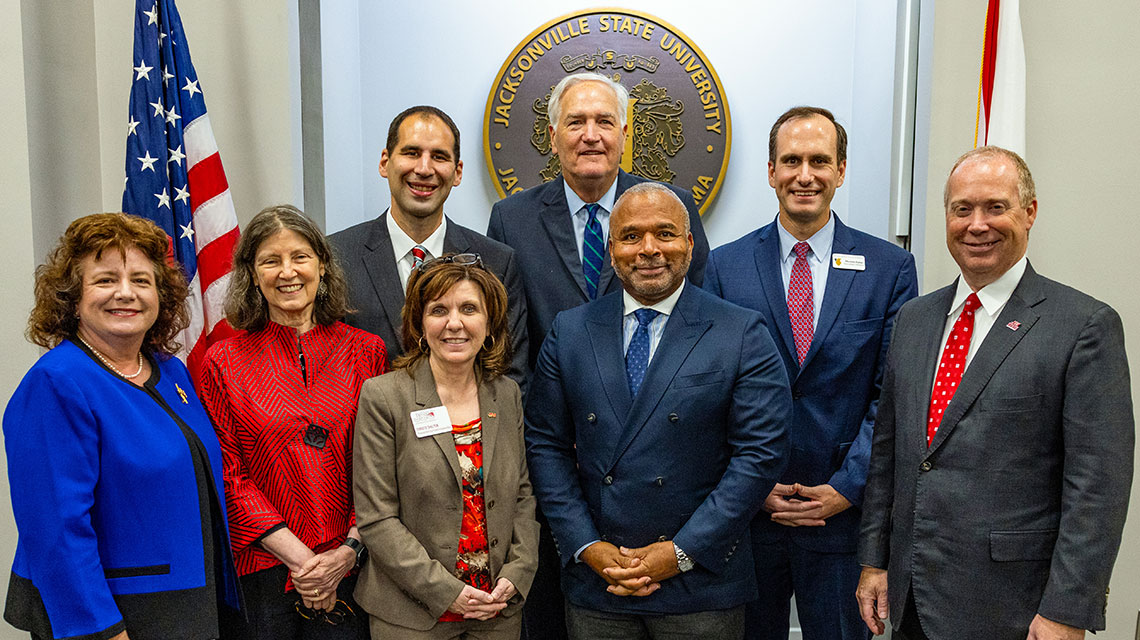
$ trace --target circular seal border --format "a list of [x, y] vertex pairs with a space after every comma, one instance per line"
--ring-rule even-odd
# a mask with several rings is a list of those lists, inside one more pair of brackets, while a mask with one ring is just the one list
[[732, 132], [730, 106], [724, 86], [706, 54], [691, 39], [688, 35], [678, 29], [672, 24], [652, 14], [627, 8], [609, 6], [591, 8], [568, 13], [547, 21], [523, 38], [509, 54], [497, 73], [488, 94], [483, 121], [483, 147], [485, 163], [495, 189], [501, 200], [509, 195], [504, 191], [498, 177], [492, 160], [491, 143], [488, 135], [493, 107], [500, 80], [508, 70], [518, 54], [536, 37], [548, 29], [563, 22], [586, 15], [608, 12], [626, 14], [655, 22], [670, 30], [677, 36], [683, 39], [686, 45], [701, 57], [719, 90], [721, 105], [725, 115], [725, 145], [724, 158], [715, 182], [698, 211], [703, 216], [717, 196], [723, 182], [731, 155]]

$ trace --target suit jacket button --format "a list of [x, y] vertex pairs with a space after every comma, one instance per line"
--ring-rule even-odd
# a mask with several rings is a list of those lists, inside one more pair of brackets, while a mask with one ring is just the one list
[[658, 542], [664, 542], [668, 540], [668, 539], [666, 536], [662, 535], [658, 537]]
[[673, 412], [675, 413], [670, 413], [668, 416], [669, 421], [673, 423], [677, 423], [679, 421], [679, 417], [677, 413]]
[[587, 414], [586, 418], [589, 423], [595, 423], [597, 418], [596, 419], [596, 414], [592, 412], [591, 412]]
[[603, 478], [603, 484], [608, 485], [612, 485], [613, 481], [613, 477], [610, 475], [608, 475]]
[[497, 546], [498, 542], [497, 538], [492, 538], [489, 544], [491, 548], [493, 548]]
[[655, 480], [655, 484], [659, 487], [663, 486], [664, 482], [663, 477], [658, 476]]
[[793, 399], [800, 399], [804, 396], [803, 392], [799, 391], [800, 390], [796, 390], [792, 392]]
[[492, 509], [495, 505], [495, 501], [494, 500], [490, 500], [487, 504], [487, 508], [488, 510]]
[[920, 471], [926, 472], [931, 470], [933, 466], [931, 462], [927, 461], [923, 461], [920, 466]]

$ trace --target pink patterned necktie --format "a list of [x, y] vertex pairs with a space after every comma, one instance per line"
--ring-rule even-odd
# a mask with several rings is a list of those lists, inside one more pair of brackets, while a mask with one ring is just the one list
[[811, 248], [807, 242], [798, 242], [793, 247], [796, 256], [791, 273], [788, 291], [788, 309], [798, 361], [802, 366], [813, 337], [814, 298], [811, 271], [806, 258]]
[[947, 341], [938, 368], [928, 414], [927, 443], [929, 447], [939, 428], [945, 410], [958, 387], [964, 372], [974, 325], [974, 312], [981, 304], [976, 294], [971, 293], [966, 299], [964, 309], [955, 322]]

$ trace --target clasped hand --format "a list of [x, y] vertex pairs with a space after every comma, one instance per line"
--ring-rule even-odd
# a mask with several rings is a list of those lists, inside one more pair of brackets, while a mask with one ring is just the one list
[[851, 504], [845, 497], [828, 484], [808, 486], [797, 483], [793, 484], [781, 484], [777, 483], [764, 502], [764, 509], [771, 514], [771, 520], [786, 526], [824, 526], [828, 518], [849, 508]]
[[465, 584], [453, 603], [448, 607], [448, 611], [460, 614], [466, 619], [487, 620], [493, 617], [507, 606], [508, 601], [516, 595], [517, 591], [509, 579], [500, 577], [491, 593]]
[[337, 588], [342, 578], [352, 569], [356, 561], [355, 552], [349, 547], [341, 546], [312, 556], [296, 571], [291, 573], [292, 582], [306, 607], [330, 611], [334, 608], [337, 598]]
[[607, 591], [617, 596], [648, 596], [659, 589], [662, 581], [678, 574], [676, 554], [671, 541], [657, 542], [644, 547], [636, 548], [617, 547], [607, 542], [598, 541], [592, 544], [582, 552], [580, 558], [608, 583]]

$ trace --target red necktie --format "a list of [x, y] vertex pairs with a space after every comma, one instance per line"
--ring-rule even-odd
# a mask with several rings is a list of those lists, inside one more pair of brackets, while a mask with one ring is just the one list
[[424, 247], [417, 244], [410, 251], [413, 257], [413, 269], [418, 268], [425, 261], [426, 255], [426, 251]]
[[811, 343], [813, 336], [814, 301], [811, 272], [807, 260], [807, 255], [810, 250], [809, 243], [799, 242], [792, 246], [796, 256], [791, 273], [788, 291], [788, 307], [798, 361], [802, 365]]
[[971, 341], [974, 324], [974, 311], [981, 305], [975, 293], [971, 293], [966, 300], [964, 308], [953, 326], [941, 357], [928, 413], [927, 443], [929, 447], [941, 423], [944, 411], [952, 398], [962, 378]]

